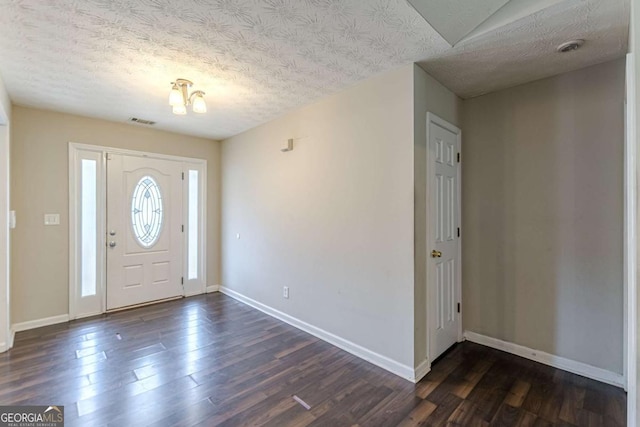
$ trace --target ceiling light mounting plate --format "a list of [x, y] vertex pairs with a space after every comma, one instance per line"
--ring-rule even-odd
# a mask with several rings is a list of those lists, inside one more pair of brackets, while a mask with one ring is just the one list
[[177, 81], [170, 83], [172, 84], [176, 84], [181, 87], [184, 86], [189, 87], [193, 86], [193, 82], [189, 80], [179, 78], [175, 80]]

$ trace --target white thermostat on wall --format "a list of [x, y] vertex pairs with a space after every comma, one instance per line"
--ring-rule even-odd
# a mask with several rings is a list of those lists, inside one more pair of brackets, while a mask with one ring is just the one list
[[51, 226], [60, 224], [60, 215], [58, 214], [45, 214], [44, 217], [44, 225]]

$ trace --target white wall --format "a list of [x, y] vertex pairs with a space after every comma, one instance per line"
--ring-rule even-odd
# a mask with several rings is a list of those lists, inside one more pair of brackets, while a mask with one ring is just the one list
[[624, 108], [625, 60], [617, 60], [464, 101], [463, 221], [463, 320], [467, 330], [581, 362], [619, 374], [623, 373], [623, 226]]
[[[17, 215], [17, 228], [12, 231], [11, 252], [12, 324], [68, 314], [69, 292], [69, 244], [68, 143], [72, 142], [207, 159], [207, 203], [208, 219], [207, 277], [209, 286], [219, 283], [219, 184], [220, 180], [219, 155], [220, 144], [216, 141], [176, 134], [140, 126], [113, 122], [30, 108], [14, 106], [12, 120], [12, 134], [11, 171], [12, 183], [11, 204]], [[43, 226], [43, 213], [61, 213], [61, 226]]]
[[[222, 155], [222, 286], [319, 328], [412, 370], [414, 365], [413, 330], [414, 247], [413, 232], [413, 65], [371, 79], [223, 142]], [[288, 138], [296, 138], [293, 152], [280, 153]], [[290, 299], [282, 298], [283, 286], [290, 287]]]
[[5, 88], [4, 84], [0, 78], [0, 352], [6, 350], [11, 343], [9, 328], [10, 328], [10, 310], [9, 303], [10, 299], [9, 286], [9, 233], [8, 226], [9, 192], [10, 125], [12, 109], [10, 100]]

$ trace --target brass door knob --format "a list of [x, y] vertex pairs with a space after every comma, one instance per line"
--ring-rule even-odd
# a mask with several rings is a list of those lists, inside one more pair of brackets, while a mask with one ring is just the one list
[[438, 258], [442, 257], [442, 251], [432, 250], [431, 254], [432, 258]]

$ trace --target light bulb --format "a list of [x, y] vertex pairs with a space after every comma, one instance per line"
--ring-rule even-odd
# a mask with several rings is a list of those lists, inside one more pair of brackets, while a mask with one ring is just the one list
[[195, 97], [194, 96], [192, 108], [195, 113], [206, 113], [207, 109], [206, 103], [203, 96], [205, 92], [199, 91], [198, 91], [194, 93]]
[[178, 85], [174, 83], [170, 93], [169, 100], [169, 104], [174, 107], [176, 107], [180, 105], [184, 106], [184, 102], [182, 92], [178, 86]]
[[186, 105], [182, 104], [180, 105], [173, 106], [173, 113], [177, 115], [186, 115], [187, 113]]

